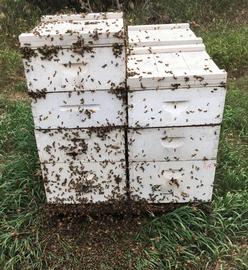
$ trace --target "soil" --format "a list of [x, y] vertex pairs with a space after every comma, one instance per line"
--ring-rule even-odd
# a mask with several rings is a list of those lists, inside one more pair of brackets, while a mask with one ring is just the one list
[[[124, 214], [118, 215], [107, 214], [90, 216], [88, 215], [80, 215], [75, 213], [71, 214], [65, 213], [52, 216], [50, 210], [45, 214], [49, 212], [47, 221], [43, 230], [43, 241], [46, 246], [45, 256], [47, 261], [51, 253], [57, 258], [69, 256], [74, 257], [75, 264], [71, 265], [73, 259], [68, 260], [64, 260], [65, 264], [59, 266], [58, 269], [71, 269], [75, 270], [80, 269], [88, 270], [103, 269], [133, 269], [137, 259], [146, 245], [136, 238], [136, 237], [141, 228], [147, 221], [147, 217], [143, 216], [128, 216]], [[49, 262], [50, 266], [54, 266], [54, 259]], [[62, 241], [66, 249], [63, 249]]]
[[[68, 205], [47, 205], [44, 209], [43, 216], [45, 222], [42, 229], [43, 242], [45, 246], [44, 259], [52, 269], [79, 270], [121, 270], [134, 269], [138, 259], [145, 256], [143, 253], [149, 242], [148, 242], [137, 237], [142, 230], [144, 225], [148, 223], [151, 218], [173, 210], [181, 206], [181, 204], [148, 204], [144, 202], [139, 203], [130, 201], [119, 203], [111, 203]], [[200, 208], [204, 211], [211, 212], [211, 204], [192, 203], [191, 205]], [[148, 267], [143, 269], [149, 270]]]
[[[105, 203], [89, 205], [47, 205], [44, 211], [43, 242], [45, 246], [44, 260], [48, 261], [52, 269], [93, 270], [134, 269], [138, 258], [142, 255], [147, 244], [137, 237], [143, 226], [148, 222], [150, 218], [156, 215], [173, 210], [180, 205], [173, 204], [161, 205], [149, 205], [144, 202], [138, 203], [131, 202], [113, 203], [105, 204]], [[53, 268], [55, 263], [54, 257], [63, 260], [63, 264]], [[53, 253], [53, 259], [49, 259]], [[71, 258], [66, 260], [66, 256]], [[73, 261], [75, 262], [72, 266]]]

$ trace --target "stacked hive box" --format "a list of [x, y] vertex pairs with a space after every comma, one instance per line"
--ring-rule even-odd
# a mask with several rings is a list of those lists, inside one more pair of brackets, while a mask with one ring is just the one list
[[64, 203], [97, 202], [124, 198], [126, 192], [124, 127], [126, 123], [125, 95], [124, 91], [125, 81], [125, 54], [123, 21], [121, 13], [106, 13], [102, 14], [44, 16], [40, 24], [30, 33], [22, 34], [19, 38], [24, 58], [24, 63], [29, 93], [33, 99], [32, 107], [37, 145], [41, 164], [47, 198], [48, 203]]
[[[187, 24], [133, 26], [128, 28], [129, 42], [129, 56], [125, 59], [125, 51], [122, 13], [105, 13], [99, 14], [44, 16], [40, 24], [30, 33], [22, 34], [20, 38], [29, 93], [33, 99], [32, 106], [35, 128], [35, 133], [48, 203], [83, 203], [125, 199], [128, 187], [131, 199], [138, 200], [143, 199], [152, 203], [199, 201], [207, 201], [211, 200], [220, 128], [224, 106], [226, 73], [217, 67], [206, 52], [201, 39], [196, 37]], [[126, 111], [125, 77], [127, 61], [128, 111]], [[128, 118], [128, 138], [125, 130]], [[126, 180], [126, 166], [130, 176]], [[126, 156], [126, 147], [129, 151]]]
[[152, 203], [182, 202], [193, 201], [207, 201], [211, 200], [215, 170], [220, 126], [222, 118], [226, 89], [225, 91], [226, 73], [217, 67], [206, 52], [201, 40], [194, 35], [187, 24], [131, 26], [128, 29], [129, 43], [129, 55], [127, 61], [127, 84], [129, 88], [128, 99], [128, 122], [129, 130], [128, 134], [130, 190], [131, 198], [135, 200], [144, 199]]

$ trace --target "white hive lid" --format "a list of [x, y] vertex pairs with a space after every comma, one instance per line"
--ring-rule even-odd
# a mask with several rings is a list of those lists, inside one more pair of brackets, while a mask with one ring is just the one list
[[209, 86], [225, 86], [227, 75], [225, 71], [218, 68], [206, 51], [202, 50], [194, 51], [168, 52], [166, 46], [164, 46], [164, 52], [161, 48], [159, 53], [129, 55], [127, 61], [127, 84], [131, 90], [159, 89], [168, 88], [170, 89]]
[[187, 23], [180, 24], [164, 24], [150, 25], [146, 25], [128, 26], [128, 40], [130, 49], [137, 47], [142, 47], [172, 45], [202, 44], [202, 39], [196, 36], [190, 28], [190, 25]]
[[39, 25], [33, 29], [30, 33], [24, 33], [19, 36], [19, 39], [21, 47], [25, 47], [36, 48], [45, 46], [54, 46], [69, 47], [74, 44], [96, 46], [107, 46], [115, 43], [122, 44], [124, 43], [124, 33], [122, 13], [92, 13], [88, 14], [61, 15], [49, 16], [43, 16]]

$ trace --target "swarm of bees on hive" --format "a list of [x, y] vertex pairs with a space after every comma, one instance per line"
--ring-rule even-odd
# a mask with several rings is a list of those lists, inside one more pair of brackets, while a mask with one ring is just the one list
[[[153, 160], [145, 160], [145, 149], [140, 149], [143, 160], [139, 162], [133, 160], [129, 161], [129, 150], [137, 139], [128, 135], [135, 131], [139, 135], [140, 129], [159, 127], [167, 120], [162, 109], [152, 103], [160, 98], [158, 90], [166, 87], [173, 91], [190, 88], [195, 81], [201, 86], [208, 88], [209, 84], [201, 75], [189, 76], [186, 71], [180, 78], [173, 73], [173, 67], [157, 54], [153, 54], [151, 46], [145, 56], [134, 55], [132, 45], [127, 52], [128, 41], [126, 29], [118, 24], [120, 18], [108, 20], [108, 14], [99, 14], [87, 21], [87, 15], [82, 15], [78, 20], [50, 18], [46, 21], [42, 21], [32, 32], [35, 44], [24, 42], [21, 48], [29, 92], [31, 98], [35, 125], [35, 132], [48, 204], [65, 204], [90, 205], [109, 209], [141, 206], [146, 209], [152, 204], [164, 202], [200, 201], [199, 197], [189, 196], [188, 191], [193, 185], [195, 189], [202, 189], [207, 180], [201, 179], [200, 171], [206, 169], [199, 163], [190, 163], [188, 168], [172, 165], [160, 166]], [[190, 104], [185, 111], [185, 125], [194, 124], [193, 114], [207, 114], [213, 105], [209, 102], [195, 110], [194, 103]], [[181, 106], [180, 101], [170, 101], [163, 102], [175, 111]], [[214, 94], [220, 91], [219, 87], [225, 87], [225, 81], [221, 81], [216, 87], [206, 91]], [[150, 97], [147, 93], [151, 88], [147, 78], [151, 78], [155, 91]], [[210, 75], [213, 71], [208, 65], [209, 58], [205, 58], [204, 68]], [[186, 176], [197, 181], [193, 184], [185, 184], [183, 180]], [[166, 182], [166, 189], [156, 180], [164, 177]], [[60, 33], [59, 26], [67, 23], [65, 31]], [[205, 202], [210, 200], [204, 191], [201, 196]], [[171, 157], [165, 156], [162, 161], [170, 163]], [[82, 34], [88, 26], [94, 28], [85, 33], [86, 38]], [[152, 70], [161, 70], [158, 77]], [[176, 124], [178, 119], [176, 115], [171, 121]], [[142, 120], [132, 116], [141, 114]], [[215, 168], [215, 161], [207, 165]], [[167, 75], [171, 76], [172, 81], [167, 82]], [[192, 160], [197, 154], [198, 149], [191, 156]], [[175, 53], [175, 57], [182, 57], [180, 53]], [[167, 135], [161, 139], [167, 142]], [[175, 157], [173, 162], [178, 162], [179, 158]], [[112, 25], [116, 31], [110, 32]], [[151, 65], [144, 65], [147, 60]], [[220, 113], [215, 118], [221, 118]], [[147, 177], [150, 182], [144, 182]], [[209, 188], [213, 187], [211, 181]], [[104, 39], [104, 44], [99, 43]], [[85, 19], [83, 26], [81, 21]], [[55, 34], [51, 34], [52, 29]]]

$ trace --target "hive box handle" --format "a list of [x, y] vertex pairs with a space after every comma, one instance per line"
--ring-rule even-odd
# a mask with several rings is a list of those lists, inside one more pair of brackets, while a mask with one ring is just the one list
[[163, 102], [163, 109], [167, 112], [172, 114], [176, 114], [176, 115], [180, 114], [186, 110], [187, 108], [187, 103], [190, 101], [186, 100], [178, 100], [174, 101], [167, 101]]
[[184, 137], [170, 137], [166, 136], [166, 137], [161, 138], [161, 145], [164, 147], [169, 149], [178, 148], [182, 146], [184, 142]]
[[100, 104], [77, 104], [73, 105], [64, 105], [60, 106], [60, 110], [63, 111], [78, 112], [82, 111], [87, 110], [91, 111], [93, 113], [100, 110]]

